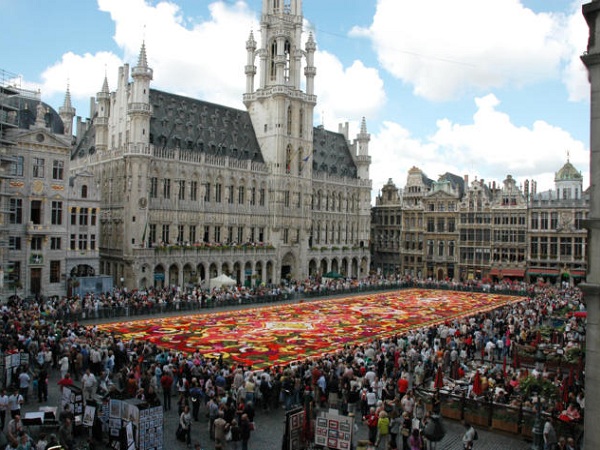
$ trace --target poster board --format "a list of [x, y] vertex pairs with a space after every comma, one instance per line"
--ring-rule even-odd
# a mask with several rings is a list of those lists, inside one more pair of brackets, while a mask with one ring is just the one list
[[353, 427], [354, 418], [350, 417], [328, 412], [323, 412], [316, 418], [315, 433], [315, 444], [331, 449], [340, 450], [351, 450]]
[[286, 415], [287, 448], [287, 450], [301, 450], [306, 448], [305, 427], [304, 420], [305, 416], [305, 412], [303, 408], [289, 411]]
[[93, 406], [86, 405], [85, 408], [83, 417], [82, 422], [83, 426], [90, 427], [92, 427], [94, 421], [96, 408]]

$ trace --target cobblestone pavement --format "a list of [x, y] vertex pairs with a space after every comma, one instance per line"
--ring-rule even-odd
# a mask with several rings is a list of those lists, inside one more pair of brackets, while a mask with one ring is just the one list
[[[267, 411], [257, 410], [255, 421], [257, 429], [252, 434], [249, 444], [249, 450], [281, 450], [285, 425], [285, 411], [281, 409]], [[479, 439], [474, 446], [474, 450], [524, 450], [530, 448], [531, 444], [525, 441], [523, 437], [493, 432], [478, 427]], [[461, 441], [464, 428], [460, 422], [450, 420], [442, 420], [447, 433], [444, 438], [435, 448], [441, 450], [461, 450], [463, 445]], [[185, 444], [175, 440], [175, 433], [178, 423], [177, 411], [175, 407], [170, 411], [166, 412], [164, 418], [164, 442], [163, 449], [168, 450], [182, 450], [186, 448]], [[39, 404], [34, 394], [30, 396], [30, 400], [23, 408], [24, 412], [37, 411], [40, 406], [59, 406], [58, 370], [53, 370], [50, 374], [48, 403]], [[200, 422], [194, 422], [192, 428], [192, 443], [200, 442], [202, 450], [214, 450], [214, 442], [209, 439], [208, 426], [208, 419], [205, 415], [206, 410], [201, 407]], [[361, 439], [367, 439], [367, 428], [365, 424], [359, 422], [357, 437]], [[84, 430], [83, 435], [77, 436], [78, 444], [83, 444], [88, 430]], [[31, 426], [31, 433], [35, 438], [40, 431]], [[138, 316], [134, 319], [157, 318], [156, 316], [143, 317]], [[96, 450], [108, 447], [97, 443]], [[177, 399], [173, 398], [174, 407]], [[400, 441], [399, 450], [403, 446]], [[215, 312], [213, 309], [206, 312]], [[161, 392], [158, 397], [162, 399]], [[235, 307], [230, 309], [239, 309]]]

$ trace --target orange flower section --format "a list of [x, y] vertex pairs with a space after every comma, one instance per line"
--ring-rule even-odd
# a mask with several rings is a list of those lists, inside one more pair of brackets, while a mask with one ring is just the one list
[[99, 331], [114, 332], [125, 340], [129, 339], [150, 341], [160, 347], [187, 353], [198, 351], [206, 357], [222, 357], [231, 363], [247, 365], [256, 369], [276, 365], [285, 365], [298, 360], [319, 356], [340, 350], [346, 345], [360, 344], [376, 338], [388, 337], [418, 328], [495, 309], [506, 304], [521, 301], [522, 297], [502, 295], [436, 290], [411, 289], [405, 290], [356, 296], [319, 301], [312, 301], [207, 314], [201, 314], [98, 325]]

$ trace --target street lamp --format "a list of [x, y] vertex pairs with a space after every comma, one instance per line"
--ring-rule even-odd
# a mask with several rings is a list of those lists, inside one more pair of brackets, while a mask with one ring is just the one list
[[[543, 437], [543, 426], [541, 414], [542, 410], [541, 397], [542, 391], [541, 386], [532, 386], [532, 392], [536, 397], [536, 413], [532, 431], [533, 442], [531, 449], [534, 450], [543, 450], [544, 446]], [[535, 357], [536, 369], [541, 372], [546, 359], [545, 355], [539, 345], [538, 346]]]

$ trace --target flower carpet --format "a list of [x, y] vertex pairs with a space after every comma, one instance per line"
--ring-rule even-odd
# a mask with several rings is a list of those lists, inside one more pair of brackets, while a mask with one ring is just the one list
[[221, 358], [229, 362], [259, 368], [289, 363], [338, 351], [346, 345], [365, 343], [373, 339], [401, 334], [412, 329], [438, 324], [450, 320], [492, 310], [510, 303], [521, 301], [523, 297], [479, 293], [416, 289], [404, 290], [338, 298], [209, 313], [131, 321], [98, 325], [99, 331], [112, 332], [127, 340], [132, 339], [149, 341], [160, 347], [187, 353], [198, 351], [206, 357]]

